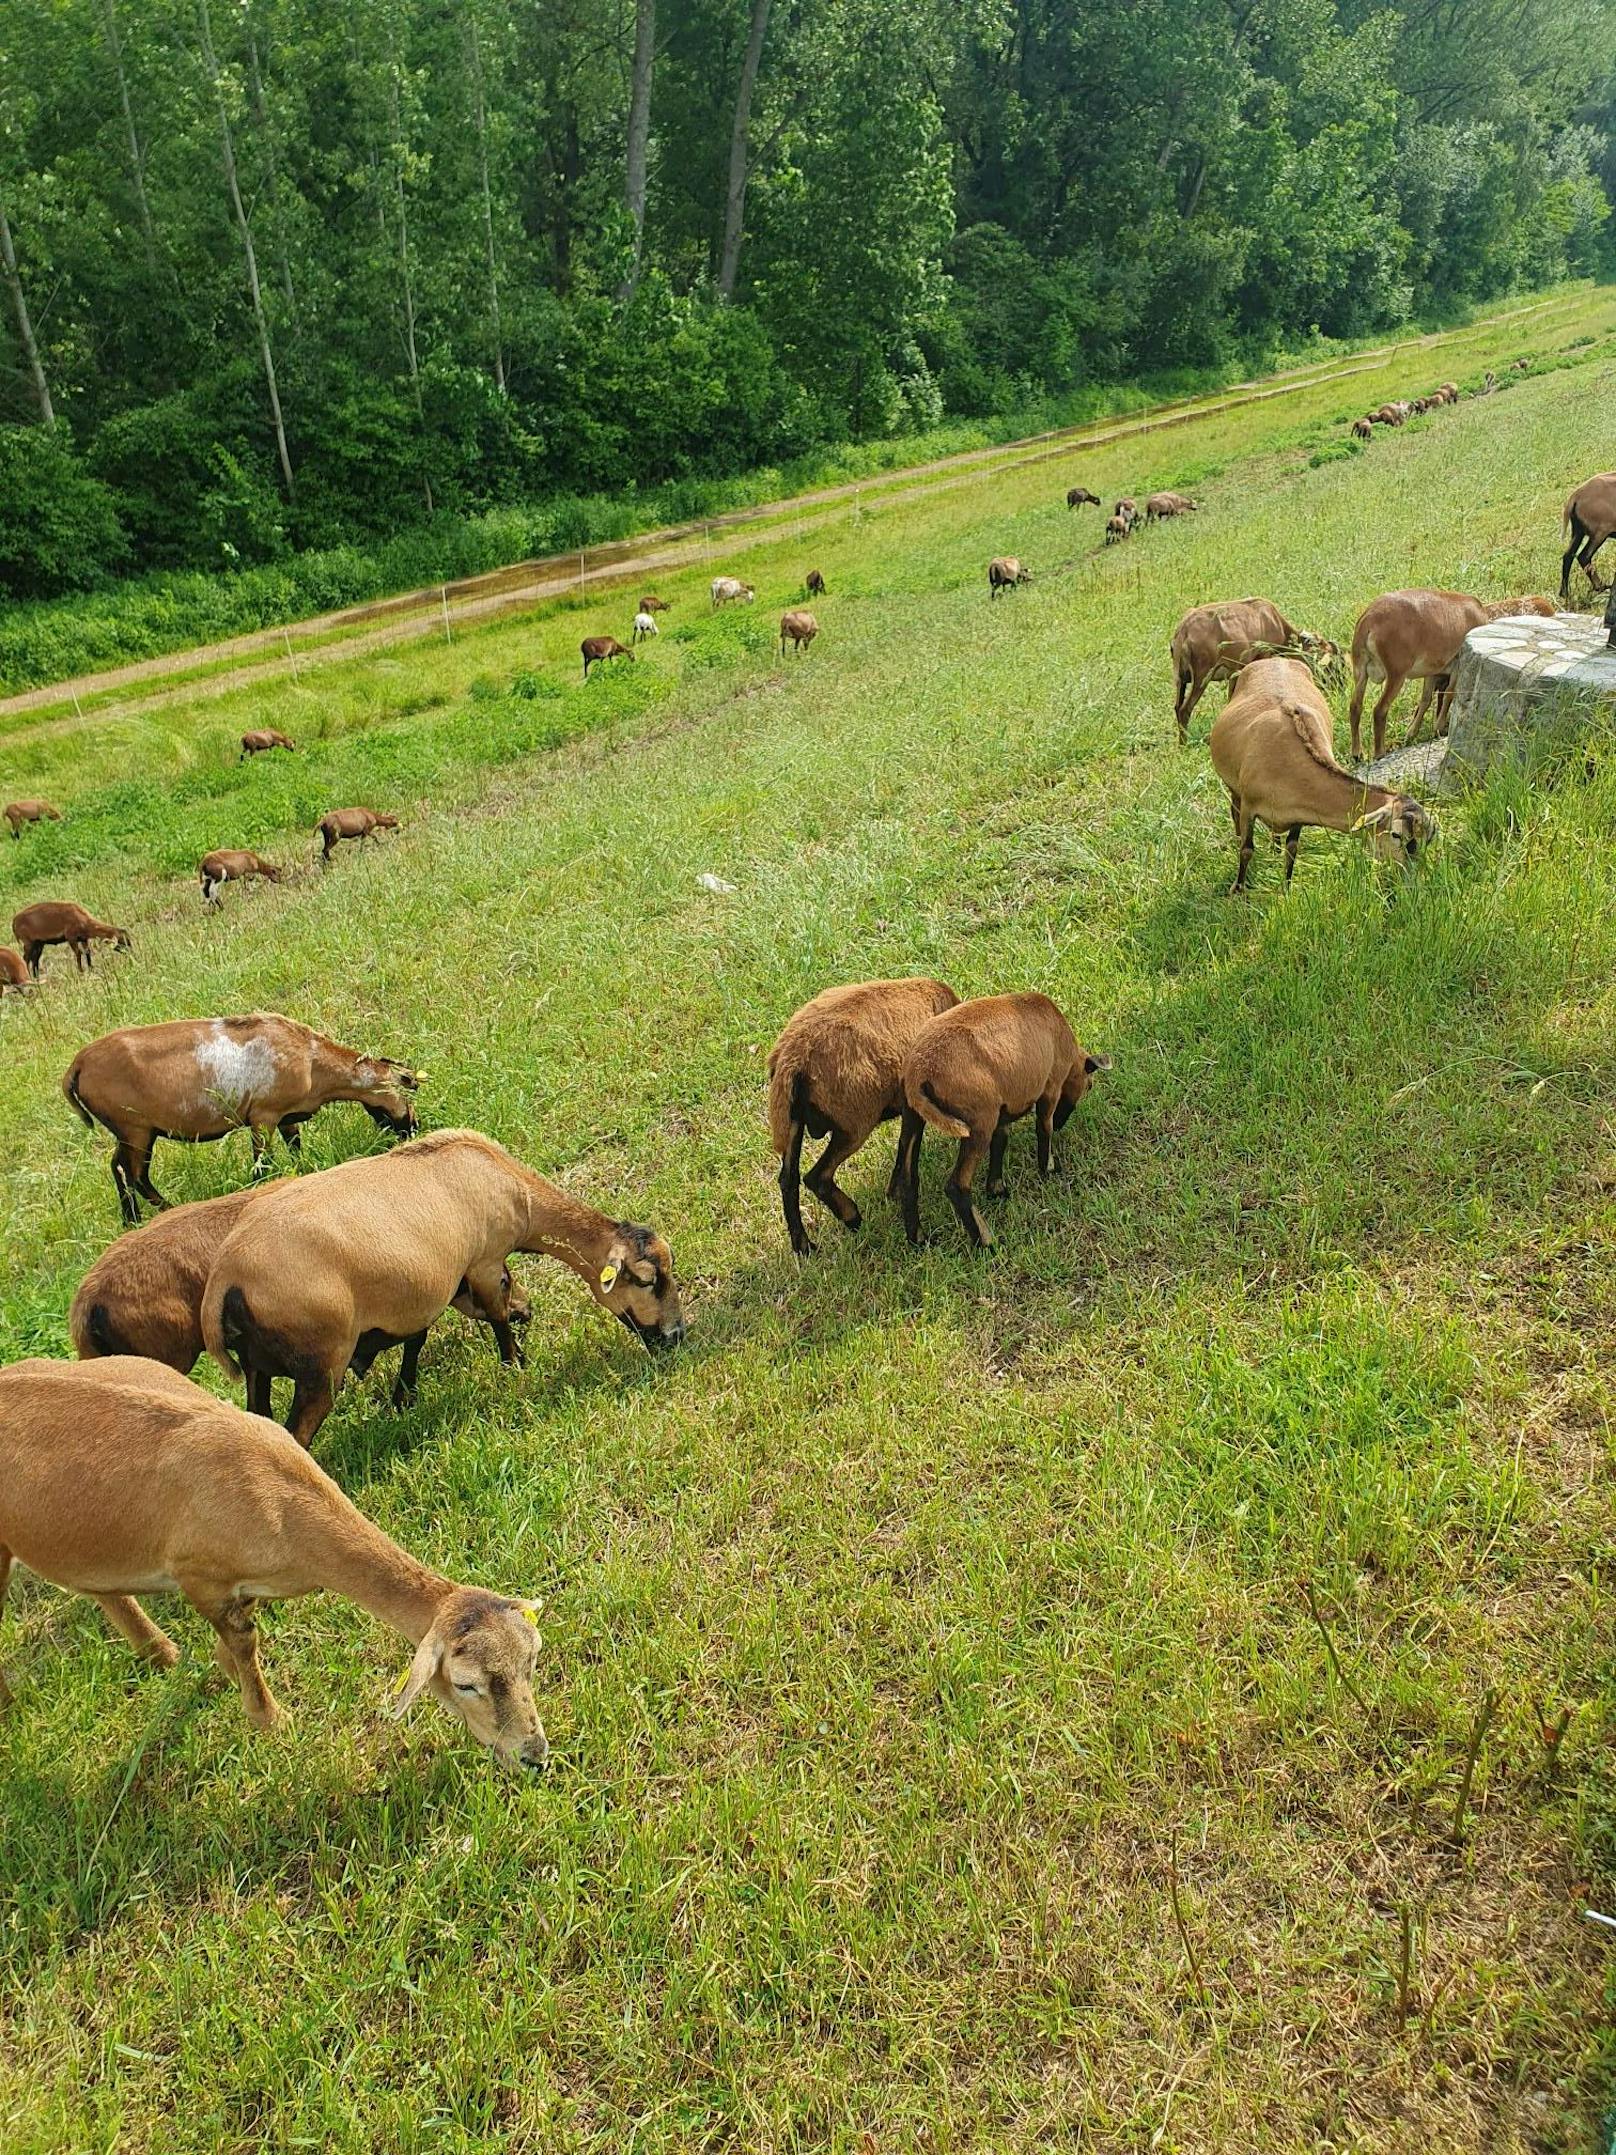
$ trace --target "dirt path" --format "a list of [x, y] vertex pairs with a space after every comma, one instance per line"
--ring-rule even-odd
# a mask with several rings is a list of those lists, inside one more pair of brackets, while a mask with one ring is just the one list
[[[1584, 298], [1577, 291], [1484, 318], [1463, 328], [1390, 343], [1337, 363], [1321, 362], [1203, 395], [955, 455], [567, 554], [527, 560], [499, 570], [102, 671], [0, 699], [0, 722], [38, 711], [45, 723], [14, 730], [12, 738], [39, 739], [63, 726], [163, 707], [183, 698], [226, 693], [426, 636], [437, 635], [600, 585], [622, 585], [691, 566], [710, 552], [713, 535], [724, 536], [726, 561], [751, 546], [815, 530], [857, 499], [896, 505], [987, 477], [1376, 371], [1398, 353], [1437, 349]], [[85, 698], [104, 698], [87, 714], [79, 708]]]

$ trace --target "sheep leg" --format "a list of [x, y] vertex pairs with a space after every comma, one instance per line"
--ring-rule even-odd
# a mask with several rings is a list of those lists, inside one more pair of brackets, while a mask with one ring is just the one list
[[1355, 661], [1353, 691], [1349, 709], [1349, 718], [1351, 753], [1354, 762], [1359, 761], [1361, 754], [1361, 719], [1368, 677], [1367, 662]]
[[990, 1140], [974, 1132], [961, 1143], [955, 1167], [945, 1186], [946, 1192], [969, 1239], [978, 1250], [992, 1247], [993, 1236], [974, 1204], [972, 1188], [976, 1171], [989, 1148]]
[[1036, 1113], [1037, 1162], [1040, 1174], [1047, 1181], [1054, 1173], [1053, 1144], [1057, 1112], [1061, 1102], [1061, 1095], [1057, 1092], [1045, 1096], [1038, 1101]]
[[805, 1128], [800, 1116], [793, 1114], [788, 1127], [787, 1144], [782, 1156], [778, 1179], [784, 1218], [793, 1252], [799, 1256], [812, 1254], [814, 1246], [804, 1227], [800, 1204], [801, 1157]]
[[392, 1393], [392, 1404], [396, 1410], [401, 1410], [413, 1404], [416, 1398], [419, 1361], [421, 1350], [427, 1336], [427, 1330], [423, 1329], [405, 1338], [399, 1370]]
[[247, 1412], [273, 1420], [272, 1374], [268, 1371], [249, 1365], [244, 1365], [246, 1388]]
[[1244, 809], [1243, 804], [1237, 803], [1236, 827], [1239, 844], [1237, 875], [1231, 894], [1239, 894], [1244, 890], [1254, 849], [1255, 816]]
[[1175, 716], [1181, 748], [1187, 745], [1190, 721], [1207, 684], [1207, 679], [1195, 680], [1193, 676], [1181, 674], [1177, 679], [1177, 694], [1175, 706]]
[[1426, 676], [1422, 684], [1422, 692], [1414, 712], [1405, 745], [1412, 745], [1420, 736], [1424, 716], [1439, 685], [1445, 683], [1447, 676]]
[[170, 1209], [170, 1203], [151, 1181], [150, 1168], [156, 1133], [145, 1132], [142, 1142], [126, 1138], [135, 1170], [133, 1181], [135, 1189], [156, 1210]]
[[296, 1374], [293, 1403], [286, 1427], [306, 1449], [311, 1446], [314, 1437], [334, 1406], [335, 1385], [329, 1372], [306, 1362]]
[[465, 1282], [480, 1316], [493, 1333], [502, 1365], [522, 1367], [524, 1357], [509, 1318], [509, 1281], [504, 1266], [500, 1265], [491, 1272], [475, 1277], [468, 1274]]
[[919, 1195], [919, 1159], [925, 1124], [922, 1117], [907, 1106], [903, 1109], [893, 1180], [899, 1183], [906, 1236], [911, 1245], [918, 1246], [920, 1242]]
[[278, 1133], [289, 1151], [296, 1157], [300, 1157], [302, 1144], [302, 1123], [305, 1118], [294, 1116], [288, 1116], [280, 1121], [277, 1127]]
[[1388, 672], [1382, 693], [1375, 706], [1373, 717], [1373, 754], [1376, 761], [1384, 754], [1385, 738], [1390, 710], [1407, 676]]
[[220, 1668], [237, 1679], [247, 1717], [258, 1727], [273, 1727], [281, 1715], [263, 1677], [258, 1657], [258, 1634], [253, 1618], [254, 1601], [248, 1596], [221, 1593], [215, 1585], [183, 1578], [178, 1581], [182, 1594], [214, 1628], [217, 1636], [216, 1657]]
[[138, 1655], [159, 1667], [170, 1668], [180, 1659], [178, 1646], [147, 1616], [134, 1596], [115, 1594], [95, 1594], [90, 1597], [96, 1601], [113, 1627], [127, 1639]]
[[1297, 824], [1290, 827], [1285, 834], [1285, 886], [1289, 888], [1294, 872], [1297, 850], [1303, 825]]
[[42, 952], [44, 945], [40, 942], [31, 940], [24, 943], [23, 954], [27, 968], [34, 980], [38, 981], [40, 977]]
[[[1008, 1195], [1003, 1173], [1003, 1164], [1010, 1126], [1009, 1116], [1001, 1109], [1000, 1118], [991, 1138], [988, 1157], [988, 1176], [985, 1192], [992, 1197]], [[1042, 1152], [1042, 1127], [1040, 1123], [1040, 1166], [1043, 1167]]]
[[83, 941], [73, 941], [70, 945], [74, 955], [77, 969], [82, 972], [93, 971], [93, 955], [88, 943]]
[[856, 1151], [861, 1140], [832, 1124], [830, 1137], [825, 1149], [809, 1170], [804, 1179], [808, 1188], [818, 1201], [833, 1213], [849, 1231], [856, 1231], [862, 1225], [862, 1216], [857, 1205], [834, 1181], [835, 1170]]
[[1596, 592], [1608, 589], [1608, 583], [1601, 581], [1595, 572], [1594, 559], [1604, 543], [1604, 538], [1597, 538], [1590, 532], [1581, 554], [1581, 564], [1592, 589]]
[[1449, 715], [1455, 687], [1455, 674], [1449, 673], [1441, 676], [1433, 728], [1434, 737], [1445, 738], [1449, 729]]

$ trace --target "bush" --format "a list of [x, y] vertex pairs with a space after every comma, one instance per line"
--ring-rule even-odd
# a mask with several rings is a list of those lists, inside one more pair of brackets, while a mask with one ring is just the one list
[[93, 589], [126, 561], [129, 549], [110, 489], [85, 469], [60, 429], [0, 426], [0, 587], [15, 597], [34, 598]]

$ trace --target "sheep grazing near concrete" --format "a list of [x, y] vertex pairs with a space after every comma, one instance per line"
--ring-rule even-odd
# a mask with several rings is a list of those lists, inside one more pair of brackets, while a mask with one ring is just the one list
[[15, 951], [5, 946], [0, 946], [0, 996], [9, 991], [21, 992], [31, 986], [31, 978], [22, 957]]
[[1596, 574], [1593, 560], [1603, 546], [1616, 532], [1616, 470], [1595, 475], [1581, 483], [1567, 501], [1562, 518], [1562, 531], [1569, 529], [1570, 537], [1563, 555], [1559, 598], [1564, 602], [1569, 600], [1571, 571], [1574, 564], [1581, 567], [1595, 593], [1609, 588]]
[[805, 653], [820, 630], [814, 613], [799, 609], [787, 611], [782, 617], [780, 625], [781, 657], [785, 656], [788, 642], [799, 657]]
[[606, 663], [616, 659], [627, 659], [630, 663], [634, 662], [634, 652], [612, 635], [599, 635], [584, 638], [580, 646], [583, 664], [583, 678], [587, 681], [591, 666]]
[[220, 902], [218, 894], [226, 882], [262, 879], [278, 884], [282, 872], [275, 864], [248, 850], [216, 849], [205, 856], [198, 867], [204, 903], [216, 905]]
[[60, 810], [50, 803], [41, 799], [26, 799], [9, 803], [4, 807], [3, 815], [10, 828], [12, 840], [20, 840], [24, 827], [44, 821], [62, 821]]
[[649, 1229], [613, 1219], [548, 1183], [478, 1132], [440, 1131], [381, 1157], [357, 1160], [264, 1191], [220, 1247], [203, 1296], [203, 1331], [209, 1350], [228, 1374], [246, 1383], [249, 1407], [267, 1415], [273, 1378], [290, 1378], [295, 1389], [287, 1427], [306, 1446], [318, 1431], [362, 1340], [372, 1334], [404, 1344], [409, 1375], [427, 1331], [463, 1285], [494, 1332], [503, 1361], [520, 1360], [509, 1322], [500, 1315], [501, 1279], [511, 1251], [527, 1250], [557, 1258], [584, 1279], [594, 1299], [653, 1351], [673, 1347], [684, 1337], [685, 1324], [667, 1243]]
[[809, 571], [805, 579], [805, 591], [808, 596], [817, 596], [822, 597], [826, 595], [826, 586], [824, 577], [821, 571], [816, 568]]
[[363, 847], [375, 833], [399, 829], [399, 819], [395, 815], [378, 813], [362, 807], [351, 807], [330, 812], [322, 817], [316, 828], [316, 835], [321, 842], [321, 865], [328, 865], [335, 849], [341, 842], [356, 841]]
[[1407, 864], [1435, 834], [1434, 820], [1416, 799], [1353, 776], [1336, 763], [1332, 748], [1333, 717], [1309, 669], [1298, 658], [1276, 657], [1257, 660], [1242, 672], [1225, 708], [1212, 727], [1209, 745], [1213, 765], [1227, 789], [1239, 848], [1235, 893], [1245, 888], [1258, 820], [1285, 839], [1285, 880], [1291, 881], [1301, 831], [1307, 827], [1366, 832], [1378, 857]]
[[1083, 505], [1101, 506], [1101, 498], [1083, 486], [1073, 486], [1067, 491], [1066, 502], [1069, 509], [1074, 509]]
[[277, 1132], [295, 1153], [301, 1145], [301, 1126], [328, 1103], [354, 1101], [380, 1126], [398, 1137], [414, 1132], [417, 1076], [402, 1062], [365, 1056], [277, 1013], [178, 1021], [109, 1032], [80, 1051], [63, 1079], [63, 1094], [83, 1122], [104, 1126], [117, 1140], [111, 1170], [126, 1223], [139, 1218], [139, 1199], [162, 1210], [168, 1203], [150, 1180], [151, 1155], [159, 1135], [183, 1142], [213, 1142], [244, 1126], [250, 1130], [255, 1171]]
[[987, 1194], [1004, 1194], [1003, 1159], [1011, 1124], [1036, 1111], [1039, 1171], [1046, 1178], [1053, 1172], [1052, 1140], [1107, 1061], [1082, 1049], [1057, 1006], [1041, 993], [1017, 993], [966, 1001], [932, 1019], [917, 1035], [902, 1072], [905, 1103], [895, 1174], [902, 1188], [906, 1230], [912, 1244], [920, 1239], [918, 1161], [925, 1124], [959, 1140], [961, 1148], [945, 1188], [966, 1235], [977, 1249], [990, 1247], [993, 1239], [974, 1202], [974, 1177], [984, 1157], [988, 1160]]
[[634, 617], [632, 633], [632, 641], [636, 644], [659, 635], [659, 628], [654, 614], [641, 609]]
[[1134, 520], [1119, 512], [1114, 514], [1107, 520], [1103, 542], [1108, 546], [1126, 541], [1131, 535], [1134, 527]]
[[[69, 1331], [76, 1353], [83, 1361], [114, 1355], [140, 1355], [188, 1376], [205, 1352], [201, 1309], [209, 1272], [222, 1243], [257, 1197], [280, 1185], [271, 1183], [173, 1208], [119, 1238], [87, 1272], [69, 1312]], [[503, 1271], [498, 1315], [510, 1324], [525, 1324], [530, 1314], [528, 1299]], [[380, 1354], [399, 1342], [379, 1332], [362, 1336], [350, 1365], [351, 1373], [362, 1378]], [[467, 1317], [484, 1321], [464, 1282], [449, 1305]], [[404, 1405], [413, 1390], [413, 1367], [401, 1372], [394, 1393], [395, 1404]]]
[[1148, 496], [1145, 506], [1145, 520], [1147, 524], [1199, 511], [1201, 505], [1185, 495], [1169, 490], [1165, 490]]
[[[880, 1124], [901, 1115], [903, 1107], [903, 1067], [913, 1041], [928, 1020], [958, 1004], [957, 994], [940, 980], [918, 978], [857, 983], [824, 990], [793, 1014], [772, 1047], [768, 1060], [768, 1117], [773, 1148], [780, 1159], [779, 1186], [791, 1247], [800, 1256], [813, 1251], [800, 1214], [800, 1185], [803, 1179], [816, 1199], [851, 1231], [862, 1224], [859, 1207], [835, 1182], [836, 1170], [861, 1149]], [[828, 1140], [824, 1151], [802, 1178], [800, 1164], [804, 1135]], [[895, 1164], [888, 1194], [900, 1194], [899, 1167]]]
[[[362, 1514], [317, 1464], [268, 1423], [220, 1400], [171, 1370], [138, 1358], [122, 1356], [84, 1363], [27, 1360], [0, 1371], [0, 1606], [14, 1561], [68, 1591], [87, 1594], [144, 1659], [172, 1667], [179, 1651], [134, 1597], [154, 1591], [177, 1591], [209, 1622], [217, 1636], [216, 1659], [237, 1681], [249, 1721], [269, 1728], [280, 1715], [260, 1669], [254, 1611], [257, 1602], [328, 1591], [360, 1604], [407, 1640], [415, 1653], [390, 1710], [400, 1716], [427, 1689], [499, 1758], [538, 1771], [548, 1760], [548, 1746], [531, 1690], [539, 1643], [536, 1602], [457, 1585], [416, 1561]], [[11, 1696], [0, 1677], [0, 1705]]]
[[1255, 658], [1283, 653], [1304, 653], [1328, 666], [1340, 662], [1338, 646], [1291, 623], [1270, 600], [1254, 597], [1194, 607], [1179, 620], [1170, 645], [1175, 681], [1175, 717], [1181, 746], [1187, 742], [1189, 721], [1206, 687], [1216, 680], [1229, 680]]
[[241, 752], [237, 762], [243, 762], [254, 756], [279, 749], [295, 753], [296, 743], [284, 732], [267, 728], [246, 731], [240, 737]]
[[997, 557], [988, 564], [988, 579], [990, 590], [990, 598], [996, 598], [1004, 591], [1032, 581], [1032, 572], [1023, 565], [1017, 557]]
[[726, 575], [721, 575], [712, 579], [710, 589], [712, 610], [734, 603], [752, 603], [755, 596], [754, 587], [740, 580]]
[[1406, 679], [1417, 678], [1424, 684], [1407, 739], [1417, 740], [1426, 710], [1436, 696], [1435, 733], [1445, 733], [1453, 685], [1453, 671], [1468, 633], [1485, 622], [1522, 614], [1552, 617], [1556, 610], [1553, 600], [1533, 595], [1492, 602], [1453, 592], [1416, 589], [1391, 592], [1373, 601], [1358, 618], [1352, 642], [1353, 690], [1349, 714], [1353, 758], [1361, 754], [1360, 725], [1366, 686], [1371, 678], [1385, 684], [1373, 714], [1373, 754], [1377, 759], [1384, 751], [1388, 714]]
[[43, 901], [23, 908], [12, 919], [12, 930], [31, 976], [39, 978], [42, 953], [46, 948], [64, 944], [73, 951], [77, 971], [93, 970], [92, 943], [99, 941], [111, 942], [116, 951], [131, 951], [133, 942], [127, 930], [98, 920], [75, 902]]
[[1369, 417], [1363, 416], [1353, 422], [1350, 430], [1353, 438], [1362, 441], [1369, 441], [1373, 434], [1373, 422]]

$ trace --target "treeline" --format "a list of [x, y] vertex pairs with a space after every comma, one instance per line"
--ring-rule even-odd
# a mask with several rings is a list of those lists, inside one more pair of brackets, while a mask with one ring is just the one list
[[130, 568], [235, 567], [553, 493], [664, 486], [797, 458], [821, 444], [982, 417], [1147, 370], [1215, 368], [1313, 335], [1349, 336], [1602, 266], [1616, 158], [1610, 136], [1615, 0], [839, 0], [6, 0], [0, 42], [0, 590], [28, 597], [87, 587]]

